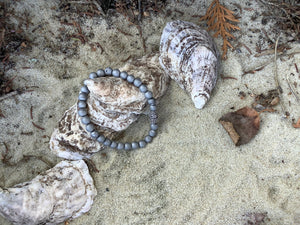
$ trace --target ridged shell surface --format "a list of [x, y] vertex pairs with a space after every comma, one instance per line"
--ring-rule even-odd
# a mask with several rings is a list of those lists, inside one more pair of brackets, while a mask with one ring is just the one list
[[[88, 114], [95, 125], [98, 132], [109, 138], [113, 139], [117, 133], [126, 129], [134, 122], [138, 119], [139, 115], [143, 113], [147, 113], [146, 99], [142, 93], [133, 85], [119, 78], [109, 76], [86, 80], [85, 82], [90, 92], [88, 97], [87, 104]], [[85, 130], [77, 113], [77, 103], [67, 110], [59, 123], [59, 127], [53, 131], [50, 142], [50, 147], [52, 151], [60, 157], [74, 160], [91, 157], [95, 153], [105, 148], [104, 146], [93, 139], [89, 135]], [[167, 88], [169, 78], [165, 74], [159, 63], [159, 54], [152, 54], [136, 60], [132, 60], [119, 69], [135, 76], [141, 79], [143, 83], [147, 85], [148, 90], [152, 91], [154, 99], [160, 98], [165, 92]]]
[[9, 220], [14, 224], [19, 225], [25, 225], [48, 224], [46, 225], [58, 224], [67, 220], [76, 218], [89, 211], [92, 205], [94, 196], [95, 197], [97, 192], [94, 186], [92, 178], [89, 173], [88, 168], [84, 161], [80, 160], [81, 161], [63, 161], [59, 163], [54, 167], [43, 174], [39, 175], [30, 181], [16, 185], [14, 187], [6, 189], [0, 189], [0, 214]]
[[178, 20], [167, 23], [163, 31], [160, 43], [160, 63], [168, 75], [178, 83], [180, 87], [189, 93], [194, 103], [196, 108], [202, 109], [209, 99], [212, 91], [216, 83], [218, 74], [218, 66], [219, 54], [211, 36], [207, 32], [191, 22], [187, 22]]

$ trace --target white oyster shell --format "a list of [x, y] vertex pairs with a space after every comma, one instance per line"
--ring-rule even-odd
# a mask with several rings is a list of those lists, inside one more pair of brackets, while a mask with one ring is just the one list
[[93, 180], [89, 173], [88, 168], [84, 161], [80, 160], [81, 161], [63, 161], [59, 163], [54, 167], [43, 174], [36, 177], [31, 181], [19, 184], [7, 189], [0, 189], [0, 214], [9, 220], [14, 224], [21, 225], [47, 224], [47, 225], [60, 223], [68, 219], [73, 219], [89, 211], [93, 203], [93, 199], [97, 193], [93, 183]]
[[[146, 99], [142, 93], [133, 85], [119, 78], [110, 76], [86, 80], [86, 85], [90, 91], [87, 103], [88, 113], [92, 121], [97, 127], [97, 131], [105, 136], [113, 139], [117, 133], [126, 129], [134, 122], [138, 119], [138, 116], [146, 111]], [[86, 131], [77, 114], [77, 104], [66, 111], [63, 117], [59, 122], [59, 126], [52, 134], [50, 142], [50, 147], [52, 151], [60, 157], [74, 160], [91, 157], [96, 152], [105, 148], [103, 145], [92, 139]], [[141, 79], [143, 83], [147, 85], [148, 90], [152, 91], [154, 99], [160, 98], [165, 92], [167, 88], [169, 78], [165, 74], [159, 63], [159, 54], [151, 54], [140, 59], [134, 60], [128, 63], [123, 67], [118, 69]]]
[[161, 37], [160, 48], [160, 63], [168, 75], [178, 83], [180, 87], [188, 92], [191, 96], [196, 108], [202, 109], [209, 99], [212, 91], [216, 83], [218, 74], [218, 66], [219, 54], [215, 45], [210, 35], [195, 24], [188, 22], [177, 20], [178, 21], [169, 22], [164, 29]]

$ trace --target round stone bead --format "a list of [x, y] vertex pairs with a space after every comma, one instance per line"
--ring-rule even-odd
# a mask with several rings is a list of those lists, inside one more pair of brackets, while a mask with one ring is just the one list
[[116, 148], [117, 148], [118, 143], [113, 141], [112, 142], [110, 146], [110, 147], [115, 149]]
[[124, 144], [122, 143], [118, 143], [117, 148], [119, 150], [123, 150], [124, 148]]
[[151, 124], [150, 126], [151, 130], [157, 130], [158, 129], [158, 125], [156, 124]]
[[124, 148], [126, 150], [131, 150], [131, 146], [132, 147], [130, 143], [125, 143]]
[[148, 90], [146, 86], [142, 84], [139, 88], [139, 90], [143, 93], [147, 92], [147, 90]]
[[155, 111], [157, 109], [156, 106], [157, 105], [150, 105], [150, 109], [151, 111]]
[[94, 72], [93, 72], [89, 74], [89, 78], [92, 79], [96, 78], [97, 76], [98, 75]]
[[139, 148], [139, 144], [136, 142], [132, 142], [131, 145], [132, 149], [138, 149]]
[[88, 89], [86, 85], [85, 85], [81, 87], [81, 92], [89, 94], [90, 91]]
[[155, 105], [155, 99], [151, 98], [149, 99], [148, 100], [148, 104], [151, 105]]
[[97, 140], [99, 143], [103, 143], [104, 142], [106, 138], [102, 135], [100, 135], [97, 139]]
[[145, 142], [150, 143], [151, 142], [153, 138], [152, 137], [148, 135], [148, 136], [145, 137]]
[[81, 92], [78, 97], [78, 100], [86, 101], [87, 99], [87, 95], [88, 94], [84, 93]]
[[111, 140], [107, 138], [106, 138], [103, 144], [103, 145], [108, 146], [112, 145], [111, 144]]
[[99, 137], [99, 133], [97, 131], [93, 131], [91, 132], [91, 136], [93, 139], [97, 139]]
[[102, 77], [105, 76], [105, 71], [102, 69], [100, 69], [96, 72], [98, 77]]
[[120, 75], [121, 78], [125, 80], [126, 80], [128, 75], [127, 72], [121, 72]]
[[81, 118], [81, 122], [84, 124], [89, 124], [91, 120], [90, 120], [89, 116], [84, 116]]
[[105, 69], [105, 74], [108, 75], [112, 75], [112, 70], [113, 72], [112, 68], [108, 67]]
[[78, 115], [81, 117], [88, 115], [87, 114], [87, 110], [85, 109], [79, 109], [78, 111]]
[[144, 94], [147, 99], [151, 99], [153, 96], [152, 92], [150, 91], [148, 91]]
[[147, 144], [144, 140], [140, 141], [139, 142], [139, 146], [140, 148], [144, 148]]
[[139, 88], [141, 86], [142, 82], [139, 78], [136, 78], [136, 80], [135, 78], [133, 82], [134, 86], [135, 86]]
[[127, 82], [132, 83], [134, 80], [135, 79], [133, 75], [128, 75], [127, 78]]
[[155, 137], [156, 135], [156, 131], [155, 130], [151, 130], [150, 129], [149, 134], [151, 137]]
[[85, 101], [79, 101], [78, 104], [78, 108], [86, 108], [87, 105]]
[[112, 75], [115, 77], [119, 77], [120, 75], [120, 71], [117, 69], [115, 69], [112, 71]]
[[93, 124], [91, 123], [90, 123], [86, 125], [86, 129], [89, 133], [90, 132], [94, 131], [95, 128]]

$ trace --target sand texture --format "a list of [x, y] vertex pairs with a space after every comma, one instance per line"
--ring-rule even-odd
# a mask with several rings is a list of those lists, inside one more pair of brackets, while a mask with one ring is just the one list
[[[269, 9], [257, 1], [222, 1], [240, 17], [240, 30], [233, 34], [238, 38], [232, 42], [236, 49], [228, 51], [228, 59], [221, 63], [220, 73], [236, 79], [219, 79], [209, 102], [202, 110], [196, 109], [190, 97], [173, 80], [158, 105], [159, 127], [158, 135], [153, 142], [143, 149], [127, 152], [108, 149], [93, 155], [92, 160], [99, 172], [90, 169], [98, 194], [90, 211], [86, 214], [70, 222], [69, 225], [157, 224], [247, 225], [251, 214], [266, 213], [264, 225], [283, 225], [300, 224], [300, 129], [293, 128], [291, 120], [300, 118], [300, 104], [291, 92], [287, 80], [287, 75], [297, 93], [300, 89], [300, 79], [294, 65], [296, 63], [300, 70], [300, 54], [287, 54], [300, 51], [300, 43], [292, 42], [288, 43], [291, 49], [277, 59], [278, 78], [282, 91], [282, 104], [289, 113], [289, 119], [284, 118], [280, 105], [275, 106], [276, 112], [265, 112], [260, 115], [261, 119], [260, 130], [254, 139], [248, 144], [236, 147], [218, 120], [224, 114], [253, 104], [255, 95], [268, 92], [276, 87], [274, 79], [274, 54], [259, 57], [255, 57], [257, 44], [261, 45], [263, 49], [269, 49], [269, 44], [261, 28], [265, 29], [271, 40], [275, 41], [278, 35], [274, 30], [275, 22], [271, 19], [262, 25], [263, 13]], [[0, 187], [8, 187], [32, 179], [40, 173], [52, 167], [61, 160], [50, 151], [49, 138], [64, 112], [76, 102], [80, 86], [89, 73], [108, 66], [115, 68], [122, 67], [128, 58], [139, 58], [146, 54], [158, 51], [161, 33], [166, 23], [178, 19], [189, 21], [205, 27], [205, 23], [192, 15], [204, 15], [211, 1], [170, 1], [163, 13], [154, 14], [144, 18], [141, 23], [142, 33], [145, 40], [146, 53], [137, 26], [131, 25], [121, 14], [113, 13], [109, 16], [80, 16], [73, 12], [65, 13], [62, 1], [26, 0], [22, 1], [8, 1], [7, 7], [13, 15], [9, 20], [12, 25], [21, 27], [23, 31], [20, 35], [28, 45], [10, 54], [10, 60], [16, 63], [4, 73], [6, 77], [16, 77], [13, 81], [13, 89], [28, 87], [29, 91], [0, 101], [0, 108], [4, 117], [0, 117], [0, 158]], [[148, 131], [148, 119], [143, 116], [124, 133], [124, 140], [132, 141], [143, 137]], [[78, 23], [87, 39], [84, 43], [75, 35], [79, 29], [72, 25], [72, 20]], [[289, 42], [289, 36], [281, 33], [280, 44]], [[257, 69], [264, 65], [263, 69], [252, 74], [241, 75], [246, 71]], [[217, 37], [216, 43], [221, 52], [222, 39]], [[9, 225], [8, 221], [0, 216], [0, 224]], [[29, 19], [27, 27], [21, 18], [26, 15]], [[234, 3], [239, 4], [243, 8], [242, 12]], [[45, 129], [36, 128], [32, 122]], [[241, 98], [240, 92], [244, 92], [246, 96]], [[251, 53], [244, 46], [250, 49]]]

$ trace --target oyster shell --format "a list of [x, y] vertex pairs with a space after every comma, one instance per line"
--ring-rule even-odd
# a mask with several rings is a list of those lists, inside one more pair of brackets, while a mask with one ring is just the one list
[[[97, 131], [107, 137], [113, 139], [117, 133], [128, 128], [130, 124], [136, 121], [139, 115], [146, 112], [146, 99], [142, 93], [133, 85], [119, 78], [110, 76], [86, 80], [86, 85], [90, 91], [87, 103], [88, 113], [92, 121], [97, 127]], [[52, 151], [60, 157], [74, 160], [91, 157], [94, 153], [104, 149], [104, 146], [93, 139], [90, 136], [85, 130], [77, 114], [77, 103], [66, 111], [59, 123], [59, 127], [53, 131], [50, 142], [50, 147]], [[148, 89], [153, 92], [154, 99], [160, 98], [166, 91], [168, 84], [168, 76], [166, 76], [159, 63], [159, 54], [152, 54], [130, 62], [120, 69], [141, 79], [143, 83], [147, 85]]]
[[204, 30], [192, 23], [178, 20], [166, 24], [161, 37], [160, 46], [160, 63], [168, 75], [178, 83], [180, 87], [189, 93], [194, 103], [196, 108], [202, 109], [209, 99], [212, 91], [216, 83], [217, 79], [219, 59], [219, 54], [211, 36]]
[[89, 173], [88, 168], [84, 161], [80, 160], [81, 161], [63, 161], [59, 163], [54, 167], [43, 174], [36, 177], [31, 181], [15, 185], [14, 187], [6, 189], [0, 189], [0, 214], [9, 220], [14, 224], [22, 225], [49, 224], [57, 224], [69, 219], [73, 219], [89, 211], [93, 203], [93, 199], [97, 193], [93, 183], [93, 180]]

